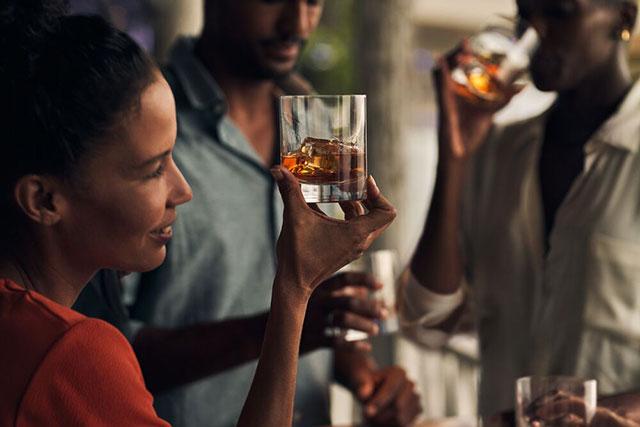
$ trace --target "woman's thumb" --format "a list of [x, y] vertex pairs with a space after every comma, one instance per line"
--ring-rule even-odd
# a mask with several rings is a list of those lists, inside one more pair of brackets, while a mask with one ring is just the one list
[[285, 206], [290, 209], [295, 209], [307, 206], [303, 196], [297, 179], [285, 168], [279, 165], [278, 165], [271, 168], [270, 172], [277, 184]]

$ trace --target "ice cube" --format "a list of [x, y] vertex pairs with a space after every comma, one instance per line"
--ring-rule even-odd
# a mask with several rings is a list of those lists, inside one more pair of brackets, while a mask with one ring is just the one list
[[306, 137], [303, 141], [301, 145], [300, 151], [308, 156], [312, 157], [317, 156], [328, 156], [332, 154], [337, 154], [340, 152], [341, 144], [338, 140], [328, 140], [317, 138], [310, 137]]
[[300, 151], [287, 152], [283, 157], [283, 163], [292, 173], [296, 174], [300, 174], [305, 173], [308, 166], [311, 161], [311, 157], [307, 156], [307, 155]]

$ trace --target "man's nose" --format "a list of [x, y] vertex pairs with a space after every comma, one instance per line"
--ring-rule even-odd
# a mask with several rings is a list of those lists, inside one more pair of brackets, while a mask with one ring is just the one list
[[310, 34], [309, 7], [306, 0], [293, 0], [287, 3], [280, 23], [281, 27], [280, 29], [283, 33], [293, 37], [304, 39], [308, 38]]

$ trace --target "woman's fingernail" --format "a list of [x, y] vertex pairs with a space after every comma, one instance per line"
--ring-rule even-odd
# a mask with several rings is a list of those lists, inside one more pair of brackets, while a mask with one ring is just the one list
[[370, 175], [370, 178], [375, 188], [379, 190], [379, 189], [376, 182], [374, 177], [372, 176], [374, 175]]
[[270, 172], [273, 177], [276, 181], [278, 181], [282, 180], [284, 176], [282, 172], [279, 167], [275, 167], [270, 169]]
[[382, 319], [386, 319], [389, 315], [389, 310], [386, 308], [382, 308], [380, 311], [380, 316]]

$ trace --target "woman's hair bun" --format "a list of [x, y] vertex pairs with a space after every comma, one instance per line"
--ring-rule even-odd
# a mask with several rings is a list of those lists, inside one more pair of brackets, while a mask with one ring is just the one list
[[46, 27], [53, 23], [68, 11], [68, 0], [3, 0], [0, 4], [0, 23], [3, 27], [16, 25], [36, 30], [42, 27]]
[[[68, 12], [68, 0], [0, 0], [0, 73], [3, 77], [0, 87], [0, 92], [4, 98], [8, 98], [8, 92], [19, 89], [20, 85], [29, 82], [33, 61], [38, 57], [51, 33], [56, 31], [62, 18]], [[0, 114], [5, 113], [0, 108]], [[7, 105], [0, 105], [1, 108]]]
[[61, 17], [68, 12], [68, 0], [1, 0], [0, 5], [0, 46], [3, 54], [16, 49], [31, 49], [40, 42], [47, 32], [54, 30]]

